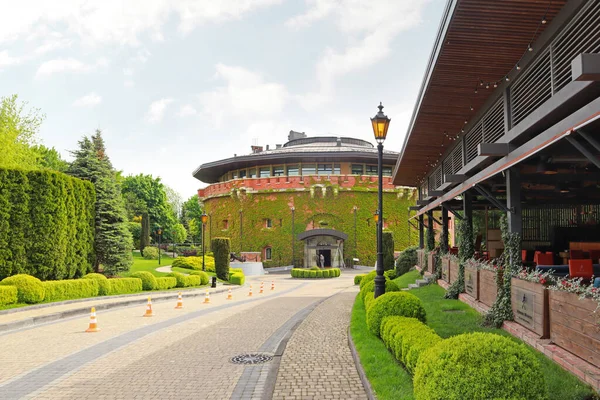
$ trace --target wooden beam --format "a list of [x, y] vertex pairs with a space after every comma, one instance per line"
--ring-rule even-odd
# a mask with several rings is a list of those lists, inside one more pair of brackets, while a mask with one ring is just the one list
[[580, 54], [571, 62], [572, 76], [572, 81], [600, 81], [600, 54], [584, 53]]
[[508, 155], [515, 147], [508, 143], [480, 143], [478, 146], [478, 156], [487, 156], [502, 157]]
[[600, 161], [596, 155], [595, 155], [591, 152], [574, 138], [569, 136], [565, 137], [569, 143], [570, 143], [593, 163], [596, 167], [600, 168]]
[[430, 196], [433, 197], [439, 197], [443, 196], [445, 192], [441, 190], [430, 190], [429, 193]]
[[461, 183], [467, 180], [468, 179], [467, 175], [461, 174], [446, 174], [445, 177], [445, 182], [460, 183]]

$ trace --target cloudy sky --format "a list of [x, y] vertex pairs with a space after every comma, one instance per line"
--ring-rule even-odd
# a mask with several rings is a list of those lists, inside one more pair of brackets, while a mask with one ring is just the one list
[[392, 120], [385, 147], [399, 152], [446, 1], [433, 0], [96, 0], [0, 0], [0, 97], [15, 93], [47, 115], [40, 134], [43, 143], [60, 151], [67, 159], [81, 137], [99, 128], [104, 132], [109, 154], [115, 167], [127, 174], [148, 173], [159, 177], [186, 198], [205, 185], [190, 175], [202, 163], [249, 152], [253, 143], [274, 145], [285, 142], [290, 129], [313, 135], [353, 136], [373, 141], [369, 119], [381, 100], [386, 107], [385, 111]]

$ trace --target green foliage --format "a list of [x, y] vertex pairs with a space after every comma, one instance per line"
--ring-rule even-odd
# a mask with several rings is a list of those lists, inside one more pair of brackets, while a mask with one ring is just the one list
[[[202, 270], [202, 256], [186, 256], [188, 257], [178, 256], [172, 263], [173, 267], [185, 268], [198, 270]], [[213, 256], [207, 255], [205, 257], [205, 270], [208, 272], [215, 272], [215, 261]]]
[[402, 316], [416, 318], [423, 322], [426, 320], [426, 314], [421, 300], [417, 297], [407, 292], [388, 292], [376, 298], [367, 310], [367, 324], [371, 332], [379, 337], [380, 333], [380, 328], [382, 320], [387, 316]]
[[[201, 285], [207, 285], [209, 282], [209, 277], [207, 273], [202, 271], [192, 271], [191, 270], [190, 275], [195, 275], [200, 276], [201, 280]], [[243, 272], [240, 273], [243, 275]]]
[[94, 189], [89, 183], [52, 171], [29, 171], [0, 169], [0, 279], [14, 274], [25, 273], [43, 279], [57, 279], [79, 277], [90, 271], [94, 255], [93, 249]]
[[134, 278], [138, 278], [142, 280], [142, 289], [145, 290], [152, 290], [156, 289], [157, 284], [156, 279], [156, 277], [149, 272], [145, 271], [139, 271], [131, 274], [130, 277]]
[[382, 241], [383, 263], [383, 267], [385, 271], [394, 269], [394, 243], [393, 232], [387, 230], [382, 232]]
[[185, 287], [189, 287], [200, 286], [202, 281], [202, 277], [199, 275], [191, 275], [183, 277], [185, 278]]
[[77, 279], [73, 280], [68, 280], [48, 281], [42, 282], [45, 291], [44, 300], [46, 302], [51, 302], [60, 301], [83, 298], [89, 298], [98, 296], [99, 292], [99, 286], [96, 280], [90, 279]]
[[225, 238], [213, 238], [211, 244], [211, 248], [213, 252], [214, 256], [215, 264], [215, 272], [218, 278], [224, 280], [228, 280], [229, 276], [230, 258], [230, 248], [231, 243], [229, 238]]
[[184, 225], [180, 223], [176, 223], [173, 227], [171, 231], [172, 236], [172, 240], [176, 243], [184, 243], [187, 238], [187, 231]]
[[466, 218], [458, 223], [459, 261], [459, 270], [458, 279], [449, 287], [445, 296], [446, 298], [457, 299], [460, 293], [464, 292], [464, 266], [467, 260], [473, 257], [475, 249], [474, 246], [474, 241], [472, 225], [472, 220]]
[[67, 161], [63, 160], [61, 156], [55, 148], [49, 148], [43, 145], [37, 145], [33, 147], [34, 151], [38, 154], [38, 164], [40, 168], [45, 169], [53, 170], [59, 172], [65, 172], [68, 170], [69, 164]]
[[317, 266], [312, 266], [314, 267], [310, 267], [310, 270], [319, 271], [321, 270], [321, 268]]
[[177, 283], [177, 279], [174, 277], [160, 277], [156, 278], [156, 290], [167, 290], [176, 287]]
[[139, 248], [142, 255], [143, 255], [143, 249], [147, 247], [150, 243], [150, 226], [149, 217], [147, 212], [143, 212], [141, 216], [141, 230], [139, 244]]
[[109, 295], [109, 294], [111, 290], [110, 283], [107, 277], [101, 274], [97, 273], [90, 273], [82, 277], [85, 279], [90, 279], [96, 281], [98, 286], [98, 295], [102, 296], [105, 295]]
[[175, 278], [177, 282], [176, 287], [181, 288], [186, 287], [186, 283], [185, 275], [182, 274], [177, 272], [173, 272], [166, 275], [169, 277], [173, 277]]
[[402, 251], [396, 260], [395, 265], [396, 273], [398, 277], [406, 273], [417, 264], [418, 260], [417, 251], [419, 249], [418, 246], [411, 246]]
[[232, 273], [234, 274], [230, 275], [230, 279], [229, 281], [231, 284], [244, 285], [245, 281], [245, 276], [244, 274], [236, 273]]
[[317, 267], [316, 269], [294, 268], [289, 272], [293, 278], [324, 278], [339, 277], [341, 273], [340, 268], [329, 268], [322, 270]]
[[120, 272], [128, 271], [133, 261], [131, 253], [133, 245], [132, 238], [127, 226], [127, 219], [123, 201], [116, 179], [116, 174], [108, 157], [100, 131], [98, 129], [95, 134], [90, 137], [84, 137], [79, 143], [79, 149], [72, 152], [75, 158], [69, 169], [70, 174], [79, 178], [88, 180], [94, 185], [96, 192], [95, 215], [95, 238], [94, 247], [96, 255], [96, 260], [94, 269], [97, 273], [100, 269], [110, 275], [116, 275]]
[[143, 255], [144, 259], [151, 260], [157, 260], [159, 255], [159, 249], [156, 247], [152, 246], [148, 246], [143, 249]]
[[0, 285], [13, 286], [17, 288], [18, 303], [22, 303], [35, 304], [43, 301], [45, 296], [45, 289], [40, 280], [32, 276], [24, 274], [18, 274], [6, 278], [0, 281]]
[[[371, 280], [365, 285], [363, 287], [360, 291], [361, 296], [363, 299], [363, 302], [369, 293], [374, 293], [375, 284], [374, 280]], [[396, 283], [390, 280], [386, 280], [385, 285], [385, 289], [386, 293], [391, 292], [399, 291], [400, 289]]]
[[317, 271], [311, 270], [309, 272], [309, 278], [316, 278], [317, 276]]
[[386, 280], [392, 280], [396, 278], [397, 276], [395, 269], [391, 269], [384, 272], [384, 276]]
[[364, 276], [360, 282], [360, 287], [361, 291], [362, 289], [368, 282], [373, 281], [377, 274], [375, 270], [373, 270]]
[[133, 247], [139, 249], [140, 247], [140, 240], [142, 232], [142, 226], [140, 222], [128, 222], [127, 226], [128, 226], [129, 231], [131, 234], [133, 242]]
[[16, 286], [10, 286], [0, 285], [0, 306], [2, 306], [17, 303], [18, 299], [18, 291]]
[[486, 333], [472, 333], [460, 335], [444, 340], [421, 355], [415, 371], [414, 382], [414, 391], [416, 399], [482, 399], [547, 399], [548, 395], [540, 365], [526, 345], [516, 343], [512, 340], [498, 335]]
[[[355, 255], [363, 265], [374, 265], [376, 256], [375, 226], [371, 211], [377, 208], [377, 191], [360, 191], [356, 189], [362, 184], [358, 181], [352, 190], [337, 190], [337, 195], [333, 194], [332, 185], [323, 181], [322, 184], [328, 185], [325, 198], [320, 194], [311, 197], [310, 191], [275, 191], [259, 193], [245, 193], [241, 191], [204, 200], [204, 205], [207, 213], [212, 215], [206, 227], [206, 238], [218, 236], [227, 236], [231, 238], [231, 248], [240, 249], [240, 236], [239, 209], [243, 212], [243, 251], [261, 251], [269, 245], [272, 249], [272, 260], [262, 262], [267, 267], [292, 264], [292, 237], [300, 233], [313, 223], [324, 221], [328, 226], [348, 234], [349, 238], [344, 244], [344, 258], [347, 260]], [[387, 228], [394, 232], [394, 240], [396, 248], [403, 248], [416, 243], [418, 237], [413, 233], [409, 244], [408, 213], [408, 207], [414, 204], [414, 190], [403, 188], [390, 191], [384, 191], [383, 195], [386, 206], [386, 219], [390, 222]], [[296, 239], [294, 243], [296, 262], [302, 262], [303, 242]], [[356, 246], [354, 239], [354, 221], [352, 209], [357, 205]], [[295, 220], [293, 233], [290, 207], [292, 203], [295, 208]], [[265, 218], [270, 218], [274, 223], [272, 228], [264, 228]], [[228, 220], [228, 229], [223, 229], [222, 220]]]
[[142, 280], [138, 278], [113, 278], [109, 279], [110, 287], [109, 295], [115, 295], [132, 293], [141, 292], [143, 289]]
[[431, 218], [432, 212], [430, 212], [432, 211], [428, 212], [427, 224], [426, 235], [425, 250], [427, 251], [431, 251], [435, 249], [435, 230], [433, 227], [433, 218]]
[[366, 274], [358, 274], [360, 275], [355, 275], [354, 280], [354, 284], [356, 285], [360, 284], [360, 283], [362, 279], [365, 275]]
[[162, 183], [160, 178], [155, 178], [150, 175], [140, 174], [138, 175], [125, 177], [121, 183], [121, 190], [129, 219], [147, 213], [150, 222], [149, 231], [154, 231], [152, 224], [156, 227], [160, 226], [163, 230], [165, 234], [169, 234], [176, 222], [175, 214], [168, 201], [165, 185]]

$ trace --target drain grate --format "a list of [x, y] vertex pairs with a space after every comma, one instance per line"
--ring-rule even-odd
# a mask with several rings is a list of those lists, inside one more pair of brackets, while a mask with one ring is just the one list
[[273, 356], [265, 354], [255, 353], [250, 354], [243, 354], [232, 357], [230, 361], [235, 364], [239, 364], [250, 365], [267, 363], [273, 359]]

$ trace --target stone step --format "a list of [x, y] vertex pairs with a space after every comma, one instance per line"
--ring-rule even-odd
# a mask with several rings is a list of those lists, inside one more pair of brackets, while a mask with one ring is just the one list
[[413, 289], [421, 287], [417, 284], [409, 284], [408, 287], [409, 291], [411, 289]]
[[418, 279], [420, 280], [416, 280], [415, 284], [419, 287], [425, 286], [429, 284], [429, 280], [425, 279]]

